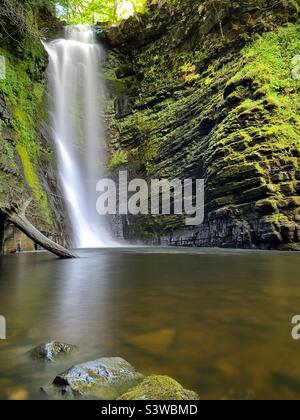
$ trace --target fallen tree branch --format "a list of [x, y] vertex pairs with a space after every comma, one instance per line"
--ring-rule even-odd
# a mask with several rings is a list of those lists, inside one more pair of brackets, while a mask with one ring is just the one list
[[11, 205], [10, 207], [4, 206], [0, 206], [1, 212], [6, 216], [6, 220], [14, 225], [33, 241], [39, 245], [46, 250], [54, 254], [60, 258], [65, 259], [78, 258], [75, 254], [58, 244], [49, 239], [33, 226], [30, 222], [26, 217], [25, 212], [31, 201], [32, 200], [28, 200], [20, 210], [16, 205]]

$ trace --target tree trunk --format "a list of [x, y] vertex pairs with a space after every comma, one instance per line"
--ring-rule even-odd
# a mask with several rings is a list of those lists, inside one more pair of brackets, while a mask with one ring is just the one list
[[3, 251], [4, 235], [4, 229], [5, 221], [5, 217], [0, 211], [0, 253], [1, 255]]
[[77, 256], [73, 253], [49, 239], [45, 236], [33, 226], [25, 216], [25, 212], [26, 208], [29, 203], [26, 203], [23, 210], [19, 212], [13, 205], [11, 208], [0, 208], [0, 209], [6, 216], [7, 221], [13, 224], [23, 232], [27, 236], [33, 241], [38, 244], [43, 248], [48, 251], [56, 255], [61, 258], [66, 259], [76, 258]]

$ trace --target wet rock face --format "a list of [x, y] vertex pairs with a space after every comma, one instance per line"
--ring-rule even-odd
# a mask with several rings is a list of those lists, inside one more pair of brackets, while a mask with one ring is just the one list
[[[23, 1], [15, 0], [16, 16], [19, 12], [20, 19], [11, 19], [1, 1], [0, 8], [0, 34], [1, 54], [5, 59], [5, 77], [0, 79], [0, 204], [5, 205], [13, 201], [21, 204], [30, 197], [34, 198], [27, 210], [26, 215], [35, 225], [39, 230], [63, 245], [70, 240], [62, 232], [67, 233], [69, 229], [68, 222], [60, 188], [57, 181], [57, 172], [51, 132], [48, 126], [48, 118], [46, 110], [45, 81], [47, 60], [46, 53], [43, 48], [37, 28], [45, 35], [54, 35], [60, 26], [53, 14], [53, 9], [34, 7], [34, 10], [24, 9]], [[4, 243], [0, 243], [4, 252], [15, 252], [20, 247], [16, 233], [11, 234], [10, 226], [4, 225]], [[30, 246], [20, 250], [25, 251], [34, 247], [33, 241]], [[7, 36], [8, 33], [14, 34], [13, 38]]]
[[128, 362], [121, 358], [116, 357], [114, 358], [103, 358], [71, 367], [70, 369], [63, 373], [58, 375], [51, 386], [42, 389], [50, 398], [57, 399], [93, 399], [106, 400], [115, 399], [122, 394], [142, 381], [143, 375], [136, 371]]
[[[209, 43], [216, 32], [223, 32], [221, 36], [228, 36], [237, 35], [238, 31], [245, 31], [249, 30], [256, 32], [273, 29], [276, 23], [283, 23], [296, 18], [298, 3], [282, 0], [275, 3], [271, 0], [243, 0], [239, 1], [225, 0], [188, 0], [171, 2], [167, 0], [148, 0], [148, 13], [144, 15], [135, 15], [123, 21], [120, 25], [105, 29], [105, 40], [109, 47], [117, 48], [123, 52], [132, 53], [160, 40], [164, 35], [169, 34], [170, 47], [176, 47], [184, 42], [196, 42], [203, 45]], [[236, 33], [228, 34], [228, 29], [233, 29]], [[242, 41], [242, 37], [237, 40]]]
[[132, 112], [131, 106], [131, 102], [129, 98], [125, 96], [118, 96], [115, 101], [115, 108], [116, 114], [115, 114], [117, 119], [121, 119], [131, 114]]
[[5, 100], [3, 96], [1, 94], [0, 99], [0, 119], [4, 121], [7, 121], [11, 119], [12, 117], [12, 112], [10, 108], [9, 108], [5, 102]]
[[54, 360], [61, 356], [69, 354], [77, 350], [78, 349], [76, 346], [69, 344], [54, 341], [51, 342], [42, 344], [35, 348], [31, 351], [31, 356], [32, 358], [38, 360], [36, 359], [43, 360], [49, 362], [56, 361]]
[[180, 384], [173, 379], [167, 376], [152, 375], [144, 379], [142, 383], [130, 390], [119, 398], [121, 400], [200, 400], [199, 396], [195, 392], [184, 389]]
[[[235, 2], [210, 0], [204, 1], [185, 0], [172, 6], [163, 1], [151, 6], [148, 16], [132, 18], [106, 33], [115, 50], [108, 53], [107, 65], [110, 75], [115, 71], [115, 83], [122, 76], [122, 102], [127, 97], [130, 102], [130, 113], [120, 113], [121, 106], [114, 108], [114, 97], [108, 113], [109, 131], [112, 155], [121, 148], [126, 151], [129, 171], [135, 176], [149, 178], [203, 178], [205, 182], [205, 220], [203, 225], [186, 229], [180, 218], [164, 217], [138, 217], [129, 221], [130, 229], [123, 227], [128, 239], [166, 240], [179, 245], [274, 249], [299, 249], [300, 211], [299, 195], [300, 191], [299, 101], [300, 89], [299, 81], [293, 79], [292, 60], [300, 51], [297, 35], [299, 31], [297, 6], [300, 2], [253, 0]], [[129, 66], [134, 70], [129, 73], [118, 71]], [[119, 95], [112, 89], [115, 99]]]

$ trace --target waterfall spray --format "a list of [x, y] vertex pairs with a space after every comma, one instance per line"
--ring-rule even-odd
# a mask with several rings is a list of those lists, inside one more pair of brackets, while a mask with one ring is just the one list
[[52, 122], [52, 129], [58, 155], [59, 173], [72, 225], [75, 241], [77, 247], [99, 247], [109, 244], [109, 236], [105, 228], [105, 222], [96, 212], [96, 201], [95, 190], [97, 181], [103, 174], [105, 160], [104, 146], [105, 142], [102, 100], [104, 93], [104, 88], [99, 74], [99, 70], [103, 53], [102, 48], [95, 41], [94, 34], [90, 26], [66, 26], [64, 39], [60, 39], [44, 44], [49, 56], [48, 74], [50, 97], [50, 114]]

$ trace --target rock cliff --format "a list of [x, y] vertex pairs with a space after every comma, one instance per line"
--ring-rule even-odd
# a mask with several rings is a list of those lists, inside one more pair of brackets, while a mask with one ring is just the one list
[[[61, 232], [67, 232], [67, 219], [56, 178], [55, 159], [48, 126], [48, 119], [45, 109], [45, 73], [47, 62], [47, 58], [40, 40], [41, 36], [46, 36], [49, 31], [57, 30], [58, 24], [52, 13], [46, 8], [33, 8], [27, 9], [21, 2], [14, 0], [5, 0], [0, 7], [0, 55], [5, 66], [0, 82], [0, 203], [4, 206], [14, 202], [20, 205], [30, 197], [34, 198], [32, 204], [28, 209], [27, 216], [41, 231], [51, 238], [63, 244], [65, 239]], [[34, 244], [23, 235], [11, 226], [5, 224], [4, 218], [0, 214], [1, 249], [4, 245], [5, 252], [14, 252], [18, 250], [34, 250]]]
[[127, 168], [133, 176], [137, 175], [147, 178], [205, 178], [205, 223], [197, 228], [185, 228], [180, 217], [140, 217], [122, 220], [125, 237], [201, 246], [274, 249], [299, 249], [300, 231], [300, 159], [300, 113], [300, 79], [298, 75], [300, 47], [299, 0], [289, 1], [247, 0], [243, 1], [191, 0], [170, 2], [161, 0], [149, 2], [149, 10], [146, 15], [132, 17], [118, 26], [99, 33], [108, 50], [105, 77], [112, 93], [107, 101], [111, 159], [110, 170], [115, 173], [121, 168]]

